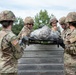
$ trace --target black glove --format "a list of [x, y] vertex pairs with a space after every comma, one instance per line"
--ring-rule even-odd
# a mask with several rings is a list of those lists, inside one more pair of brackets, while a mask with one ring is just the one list
[[22, 39], [22, 43], [27, 44], [29, 43], [29, 38], [26, 36], [25, 35]]
[[30, 43], [35, 41], [36, 39], [32, 37], [30, 37], [24, 36], [22, 39], [22, 43], [29, 45]]
[[61, 47], [65, 49], [65, 45], [62, 38], [59, 38], [58, 37], [57, 42]]
[[31, 41], [33, 41], [38, 40], [36, 39], [33, 37], [32, 37], [27, 38]]

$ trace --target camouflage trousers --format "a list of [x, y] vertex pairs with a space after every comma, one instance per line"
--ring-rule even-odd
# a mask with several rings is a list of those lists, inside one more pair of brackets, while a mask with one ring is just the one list
[[76, 56], [71, 56], [69, 53], [68, 55], [65, 51], [64, 56], [64, 70], [65, 74], [63, 75], [76, 75]]
[[16, 73], [0, 73], [0, 75], [19, 75]]

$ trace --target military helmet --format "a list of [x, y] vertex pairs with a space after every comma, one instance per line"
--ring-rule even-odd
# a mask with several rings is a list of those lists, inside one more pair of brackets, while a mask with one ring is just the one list
[[12, 11], [4, 10], [6, 11], [2, 11], [0, 14], [0, 22], [3, 21], [11, 21], [9, 20], [14, 21], [16, 17], [15, 16], [13, 12]]
[[50, 20], [50, 24], [51, 23], [55, 21], [58, 22], [57, 18], [56, 17], [52, 17]]
[[59, 19], [59, 24], [62, 24], [60, 25], [65, 24], [66, 16], [65, 18], [64, 16]]
[[34, 23], [34, 20], [30, 17], [26, 17], [24, 21], [25, 24], [29, 24], [27, 23], [32, 24]]
[[66, 17], [66, 21], [65, 22], [67, 23], [72, 22], [76, 22], [76, 12], [72, 12], [68, 13], [68, 15]]

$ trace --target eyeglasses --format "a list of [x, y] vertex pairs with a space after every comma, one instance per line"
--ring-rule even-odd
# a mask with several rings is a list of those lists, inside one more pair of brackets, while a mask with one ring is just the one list
[[35, 24], [31, 23], [27, 23], [26, 25], [32, 25], [33, 26]]

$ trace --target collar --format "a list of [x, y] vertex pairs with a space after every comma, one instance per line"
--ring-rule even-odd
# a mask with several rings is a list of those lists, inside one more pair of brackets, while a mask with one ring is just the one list
[[10, 29], [2, 29], [2, 31], [9, 32], [12, 30]]

